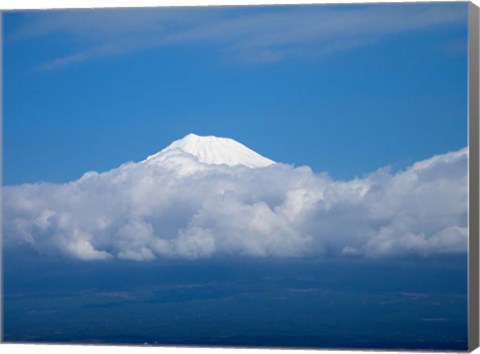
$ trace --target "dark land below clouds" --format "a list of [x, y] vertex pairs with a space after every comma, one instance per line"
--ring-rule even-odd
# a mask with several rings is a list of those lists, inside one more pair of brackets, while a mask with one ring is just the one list
[[124, 344], [265, 347], [405, 349], [454, 351], [467, 350], [467, 256], [386, 260], [344, 259], [315, 259], [245, 258], [186, 261], [158, 260], [151, 262], [114, 261], [98, 262], [85, 262], [38, 255], [32, 252], [4, 250], [4, 342]]

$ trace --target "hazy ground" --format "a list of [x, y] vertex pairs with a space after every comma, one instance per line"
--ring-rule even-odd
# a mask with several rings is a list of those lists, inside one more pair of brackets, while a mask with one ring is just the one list
[[417, 349], [467, 350], [467, 278], [466, 257], [388, 261], [289, 259], [252, 259], [196, 261], [159, 261], [143, 263], [114, 261], [110, 262], [83, 262], [41, 257], [31, 254], [5, 254], [4, 271], [4, 339], [8, 342], [61, 342], [251, 346], [267, 346]]

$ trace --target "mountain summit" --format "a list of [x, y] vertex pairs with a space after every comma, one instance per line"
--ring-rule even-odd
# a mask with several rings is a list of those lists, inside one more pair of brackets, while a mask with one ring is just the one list
[[177, 157], [184, 157], [185, 154], [195, 157], [199, 162], [209, 165], [220, 165], [224, 164], [229, 166], [242, 165], [252, 168], [265, 167], [273, 164], [276, 162], [264, 157], [240, 143], [232, 139], [212, 136], [200, 136], [193, 134], [189, 134], [183, 138], [172, 143], [164, 149], [157, 153], [148, 157], [144, 162], [147, 163], [159, 163]]

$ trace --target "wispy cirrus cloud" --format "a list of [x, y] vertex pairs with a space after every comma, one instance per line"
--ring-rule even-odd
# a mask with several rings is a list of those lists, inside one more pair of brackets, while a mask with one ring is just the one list
[[210, 46], [221, 55], [245, 63], [269, 63], [293, 57], [315, 57], [350, 50], [384, 40], [392, 35], [465, 24], [467, 19], [467, 6], [463, 4], [412, 4], [406, 5], [391, 4], [387, 5], [341, 6], [241, 7], [175, 8], [95, 10], [59, 11], [24, 15], [22, 23], [8, 36], [10, 40], [21, 40], [46, 37], [53, 34], [67, 36], [74, 44], [72, 51], [39, 64], [42, 69], [52, 69], [98, 58], [108, 57], [160, 47], [194, 44]]

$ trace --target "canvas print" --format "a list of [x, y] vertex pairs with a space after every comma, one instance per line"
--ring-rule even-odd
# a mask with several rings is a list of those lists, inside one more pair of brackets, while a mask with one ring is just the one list
[[10, 343], [51, 343], [373, 349], [461, 351], [467, 349], [468, 140], [468, 2], [396, 4], [186, 7], [3, 12], [3, 59], [4, 81], [2, 221], [3, 245], [3, 339]]

